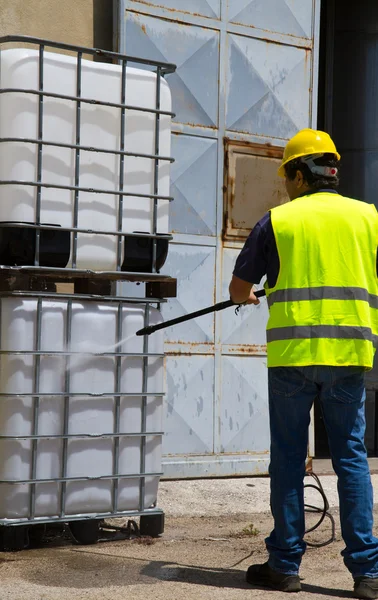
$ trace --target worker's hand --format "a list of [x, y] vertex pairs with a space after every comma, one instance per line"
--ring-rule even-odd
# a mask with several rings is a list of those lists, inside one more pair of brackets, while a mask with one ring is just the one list
[[248, 305], [252, 304], [257, 305], [261, 304], [259, 298], [257, 298], [252, 290], [251, 291], [249, 297], [246, 301], [245, 304]]

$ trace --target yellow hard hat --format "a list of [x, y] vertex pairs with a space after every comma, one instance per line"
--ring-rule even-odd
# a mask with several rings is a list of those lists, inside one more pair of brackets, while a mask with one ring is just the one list
[[339, 161], [341, 158], [332, 139], [326, 132], [309, 129], [303, 129], [296, 134], [292, 139], [290, 139], [285, 148], [282, 162], [277, 174], [281, 177], [285, 177], [285, 165], [293, 160], [306, 156], [317, 154], [334, 154]]

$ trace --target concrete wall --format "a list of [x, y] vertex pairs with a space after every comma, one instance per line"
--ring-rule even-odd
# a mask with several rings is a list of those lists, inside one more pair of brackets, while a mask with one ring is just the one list
[[112, 0], [0, 0], [0, 36], [15, 34], [34, 36], [79, 45], [112, 50]]

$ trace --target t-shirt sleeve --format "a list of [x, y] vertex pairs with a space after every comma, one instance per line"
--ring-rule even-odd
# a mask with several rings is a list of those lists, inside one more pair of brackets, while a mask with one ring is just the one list
[[233, 273], [237, 277], [244, 281], [254, 284], [258, 284], [267, 273], [267, 267], [269, 252], [269, 247], [273, 233], [271, 224], [270, 213], [267, 213], [255, 226], [249, 235], [237, 259]]

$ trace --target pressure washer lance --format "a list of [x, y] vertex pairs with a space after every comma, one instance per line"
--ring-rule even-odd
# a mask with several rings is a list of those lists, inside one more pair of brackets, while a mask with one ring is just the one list
[[[157, 331], [201, 316], [222, 310], [223, 310], [232, 306], [237, 307], [236, 310], [237, 313], [242, 305], [235, 304], [232, 300], [229, 300], [218, 303], [214, 305], [188, 314], [162, 323], [144, 328], [136, 332], [136, 336], [149, 335]], [[257, 298], [265, 296], [265, 290], [261, 290], [253, 292]]]
[[[322, 508], [316, 506], [305, 504], [305, 512], [319, 514], [319, 519], [313, 526], [306, 530], [306, 534], [315, 531], [322, 523], [326, 517], [330, 520], [331, 526], [331, 534], [330, 538], [323, 542], [307, 542], [308, 546], [317, 547], [322, 547], [331, 543], [336, 540], [335, 527], [335, 522], [333, 517], [329, 510], [329, 503], [321, 483], [317, 475], [312, 472], [306, 472], [306, 476], [311, 476], [315, 481], [315, 483], [304, 484], [304, 488], [311, 488], [316, 490], [321, 496], [323, 503]], [[190, 313], [184, 316], [155, 325], [144, 328], [136, 332], [136, 336], [150, 335], [157, 331], [204, 315], [223, 310], [232, 306], [236, 307], [235, 312], [238, 313], [242, 305], [235, 304], [232, 300], [228, 300], [195, 312]], [[265, 296], [265, 289], [253, 292], [257, 298]]]

